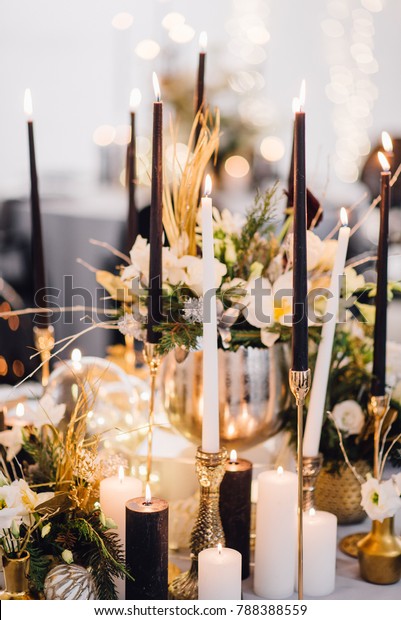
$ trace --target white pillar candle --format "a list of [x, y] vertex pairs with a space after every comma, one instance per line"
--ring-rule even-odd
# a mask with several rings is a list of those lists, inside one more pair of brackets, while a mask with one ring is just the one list
[[318, 456], [324, 412], [330, 366], [336, 325], [337, 321], [340, 292], [340, 278], [343, 274], [344, 270], [350, 234], [350, 229], [347, 225], [347, 215], [345, 209], [341, 209], [341, 218], [343, 225], [339, 231], [337, 251], [332, 272], [330, 287], [331, 298], [327, 300], [326, 311], [332, 318], [323, 324], [314, 373], [303, 440], [303, 456]]
[[304, 573], [303, 578], [304, 594], [308, 596], [327, 596], [335, 590], [336, 549], [337, 545], [337, 520], [336, 516], [328, 512], [322, 511], [316, 511], [312, 508], [309, 512], [304, 513], [303, 520], [303, 534], [304, 546], [303, 561]]
[[206, 452], [215, 453], [219, 452], [219, 408], [218, 385], [218, 361], [217, 338], [217, 317], [215, 287], [216, 289], [215, 272], [214, 245], [212, 209], [212, 200], [209, 195], [211, 191], [211, 181], [208, 174], [206, 178], [205, 194], [201, 202], [202, 228], [203, 296], [204, 300], [203, 311], [203, 411], [202, 434], [202, 449]]
[[118, 475], [103, 479], [100, 483], [100, 503], [102, 510], [106, 517], [113, 519], [117, 526], [117, 532], [120, 539], [125, 547], [125, 515], [126, 511], [125, 506], [127, 501], [142, 495], [142, 482], [138, 479], [131, 476], [124, 476], [124, 471], [122, 466], [120, 466]]
[[294, 590], [294, 574], [296, 565], [297, 549], [297, 496], [298, 482], [296, 474], [284, 471], [281, 466], [275, 471], [264, 471], [258, 477], [258, 496], [256, 516], [256, 532], [254, 590], [259, 597], [270, 599], [280, 599], [290, 597]]
[[241, 572], [242, 558], [240, 553], [233, 549], [222, 547], [219, 543], [218, 547], [210, 548], [202, 550], [198, 556], [198, 600], [241, 600]]

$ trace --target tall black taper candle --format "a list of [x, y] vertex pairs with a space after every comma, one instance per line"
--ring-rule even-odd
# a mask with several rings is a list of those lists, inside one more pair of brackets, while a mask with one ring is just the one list
[[126, 504], [126, 559], [127, 567], [134, 580], [126, 578], [126, 600], [164, 600], [168, 598], [168, 503], [164, 500], [156, 498], [148, 499], [141, 497], [130, 500]]
[[294, 214], [293, 259], [293, 316], [292, 339], [292, 370], [303, 371], [308, 370], [308, 329], [307, 306], [307, 260], [306, 227], [307, 218], [306, 209], [306, 183], [305, 160], [305, 114], [302, 109], [304, 86], [303, 82], [299, 104], [299, 109], [295, 114], [294, 139]]
[[379, 151], [378, 156], [383, 170], [381, 174], [380, 228], [379, 235], [377, 267], [376, 315], [375, 315], [374, 338], [373, 375], [371, 390], [372, 396], [381, 396], [385, 395], [386, 382], [386, 352], [387, 318], [388, 250], [389, 216], [389, 212], [391, 200], [391, 194], [390, 183], [391, 175], [389, 162], [383, 154]]
[[230, 457], [225, 467], [226, 471], [220, 486], [219, 506], [221, 519], [225, 537], [226, 546], [240, 552], [242, 556], [242, 579], [246, 579], [250, 573], [250, 542], [251, 506], [252, 463], [247, 460], [237, 458], [237, 454], [235, 450], [230, 452]]
[[151, 195], [150, 224], [150, 257], [149, 280], [149, 291], [147, 337], [149, 343], [157, 343], [161, 337], [161, 333], [154, 330], [155, 326], [159, 325], [162, 321], [162, 233], [163, 229], [162, 222], [162, 199], [163, 185], [162, 146], [163, 114], [163, 105], [160, 96], [160, 90], [157, 76], [153, 72], [153, 81], [156, 100], [153, 107], [153, 137]]
[[135, 127], [136, 111], [141, 99], [141, 92], [136, 88], [131, 91], [130, 100], [130, 119], [131, 133], [130, 140], [127, 151], [127, 170], [128, 198], [128, 242], [127, 247], [129, 251], [134, 243], [138, 233], [138, 213], [136, 201], [136, 136]]
[[[205, 68], [206, 58], [207, 36], [207, 32], [201, 32], [199, 39], [199, 43], [200, 49], [199, 56], [198, 69], [197, 84], [195, 104], [195, 116], [200, 110], [204, 111], [205, 96], [204, 93]], [[195, 144], [197, 143], [199, 136], [201, 128], [201, 123], [198, 122], [195, 135]]]
[[[38, 307], [47, 308], [45, 296], [46, 282], [45, 276], [44, 257], [39, 193], [35, 152], [34, 136], [32, 114], [33, 111], [31, 93], [30, 89], [26, 89], [24, 101], [24, 110], [27, 118], [29, 149], [30, 172], [31, 194], [31, 249], [33, 276], [33, 291], [35, 302]], [[46, 327], [49, 323], [49, 316], [43, 313], [40, 317], [39, 326]]]

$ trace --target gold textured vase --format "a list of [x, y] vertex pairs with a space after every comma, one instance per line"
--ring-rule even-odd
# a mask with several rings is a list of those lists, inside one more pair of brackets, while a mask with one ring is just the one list
[[32, 599], [29, 592], [29, 581], [28, 581], [30, 562], [30, 556], [27, 552], [20, 558], [8, 558], [4, 555], [2, 559], [4, 572], [5, 590], [0, 596], [0, 600], [28, 600]]
[[360, 567], [361, 577], [366, 581], [376, 584], [385, 585], [395, 583], [399, 581], [401, 577], [401, 538], [394, 533], [394, 517], [383, 519], [383, 522], [373, 521], [371, 532], [364, 537], [358, 544], [358, 558]]
[[[331, 472], [328, 466], [324, 466], [320, 472], [316, 482], [315, 493], [315, 507], [319, 510], [329, 511], [337, 516], [339, 524], [354, 524], [362, 522], [366, 518], [366, 514], [361, 505], [361, 489], [360, 485], [347, 465], [343, 462], [336, 472]], [[364, 478], [371, 469], [368, 462], [360, 459], [353, 464], [357, 472]]]

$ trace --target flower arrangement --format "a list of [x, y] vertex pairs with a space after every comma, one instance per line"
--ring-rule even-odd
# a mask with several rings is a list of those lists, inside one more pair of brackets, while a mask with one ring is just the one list
[[[101, 461], [98, 452], [98, 436], [87, 437], [86, 426], [88, 408], [84, 397], [80, 397], [69, 421], [64, 420], [57, 426], [51, 422], [51, 410], [46, 416], [46, 422], [37, 426], [15, 427], [0, 433], [0, 458], [1, 462], [0, 495], [0, 525], [2, 533], [0, 544], [3, 554], [9, 558], [17, 558], [28, 552], [30, 556], [29, 588], [39, 596], [43, 594], [45, 577], [50, 569], [57, 564], [77, 564], [91, 571], [99, 599], [116, 599], [115, 577], [129, 576], [125, 568], [123, 551], [116, 533], [114, 522], [105, 516], [98, 501], [100, 480], [106, 473], [107, 463]], [[64, 407], [57, 405], [52, 408], [57, 416]]]

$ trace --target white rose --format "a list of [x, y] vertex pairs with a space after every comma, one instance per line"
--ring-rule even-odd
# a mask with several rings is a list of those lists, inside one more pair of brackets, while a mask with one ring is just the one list
[[323, 240], [322, 252], [317, 265], [318, 268], [324, 271], [331, 271], [333, 268], [338, 246], [338, 241], [334, 239]]
[[374, 478], [369, 478], [366, 482], [361, 485], [361, 491], [362, 497], [361, 504], [366, 513], [372, 520], [376, 520], [381, 522], [386, 518], [394, 516], [401, 506], [401, 500], [393, 480], [389, 480], [380, 483]]
[[274, 318], [274, 309], [272, 288], [270, 282], [267, 278], [259, 277], [248, 282], [247, 287], [247, 294], [243, 302], [245, 308], [243, 314], [245, 318], [252, 326], [262, 328], [272, 325]]
[[[309, 271], [315, 269], [318, 264], [323, 252], [323, 243], [321, 239], [314, 233], [308, 229], [307, 234], [307, 268]], [[287, 244], [289, 260], [292, 265], [293, 261], [293, 233], [290, 233], [287, 237]]]
[[361, 431], [365, 422], [365, 416], [363, 410], [357, 402], [353, 400], [346, 400], [335, 405], [332, 411], [332, 415], [338, 428], [348, 435], [358, 435]]

